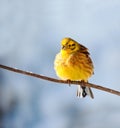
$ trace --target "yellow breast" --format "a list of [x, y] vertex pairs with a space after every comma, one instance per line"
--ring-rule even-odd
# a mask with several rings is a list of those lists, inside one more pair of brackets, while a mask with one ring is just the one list
[[82, 53], [77, 52], [69, 55], [67, 55], [63, 56], [61, 53], [57, 54], [56, 59], [55, 57], [54, 67], [59, 78], [60, 77], [61, 79], [68, 80], [66, 79], [73, 80], [82, 80], [87, 81], [89, 77], [93, 74], [93, 66], [91, 62], [90, 64], [90, 60], [89, 56], [87, 56]]

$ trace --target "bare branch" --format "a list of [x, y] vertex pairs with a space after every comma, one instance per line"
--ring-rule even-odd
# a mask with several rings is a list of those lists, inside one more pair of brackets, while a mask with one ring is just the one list
[[[46, 80], [58, 83], [71, 84], [75, 85], [79, 85], [82, 83], [79, 81], [68, 81], [60, 80], [53, 78], [45, 76], [38, 74], [36, 74], [32, 72], [25, 71], [15, 68], [10, 67], [0, 64], [0, 68], [1, 68], [14, 72], [26, 75], [38, 78], [45, 80]], [[97, 85], [90, 83], [86, 83], [85, 81], [84, 86], [85, 86], [94, 88], [99, 90], [106, 91], [106, 92], [114, 94], [120, 96], [120, 92], [112, 89]]]

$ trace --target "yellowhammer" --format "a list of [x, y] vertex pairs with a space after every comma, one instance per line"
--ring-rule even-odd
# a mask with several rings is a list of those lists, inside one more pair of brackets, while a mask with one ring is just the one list
[[[89, 55], [88, 49], [84, 46], [80, 44], [74, 40], [70, 38], [64, 38], [61, 42], [62, 47], [60, 51], [61, 52], [57, 54], [54, 62], [54, 66], [57, 76], [63, 80], [67, 80], [80, 81], [87, 82], [89, 78], [94, 73], [93, 69], [94, 69], [92, 61]], [[77, 96], [82, 97], [86, 97], [84, 96], [88, 95], [92, 98], [94, 98], [93, 94], [90, 88], [82, 85], [78, 85], [77, 94]]]

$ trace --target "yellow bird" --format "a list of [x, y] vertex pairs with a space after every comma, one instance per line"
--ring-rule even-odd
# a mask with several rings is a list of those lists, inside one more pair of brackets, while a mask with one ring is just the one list
[[[74, 40], [70, 38], [66, 37], [67, 38], [62, 39], [61, 43], [62, 47], [59, 53], [56, 55], [54, 63], [54, 68], [58, 77], [63, 80], [67, 80], [78, 81], [88, 82], [88, 79], [93, 75], [94, 71], [94, 69], [92, 61], [89, 55], [88, 49], [84, 46], [80, 44]], [[89, 95], [92, 98], [94, 98], [93, 94], [90, 88], [82, 85], [78, 85], [77, 94], [77, 96], [82, 97], [80, 98], [87, 96], [85, 95]]]

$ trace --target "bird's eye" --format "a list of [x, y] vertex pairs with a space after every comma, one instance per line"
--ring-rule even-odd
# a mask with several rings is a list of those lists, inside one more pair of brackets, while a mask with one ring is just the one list
[[74, 50], [75, 48], [75, 44], [71, 44], [71, 50]]
[[68, 46], [71, 47], [70, 43]]

